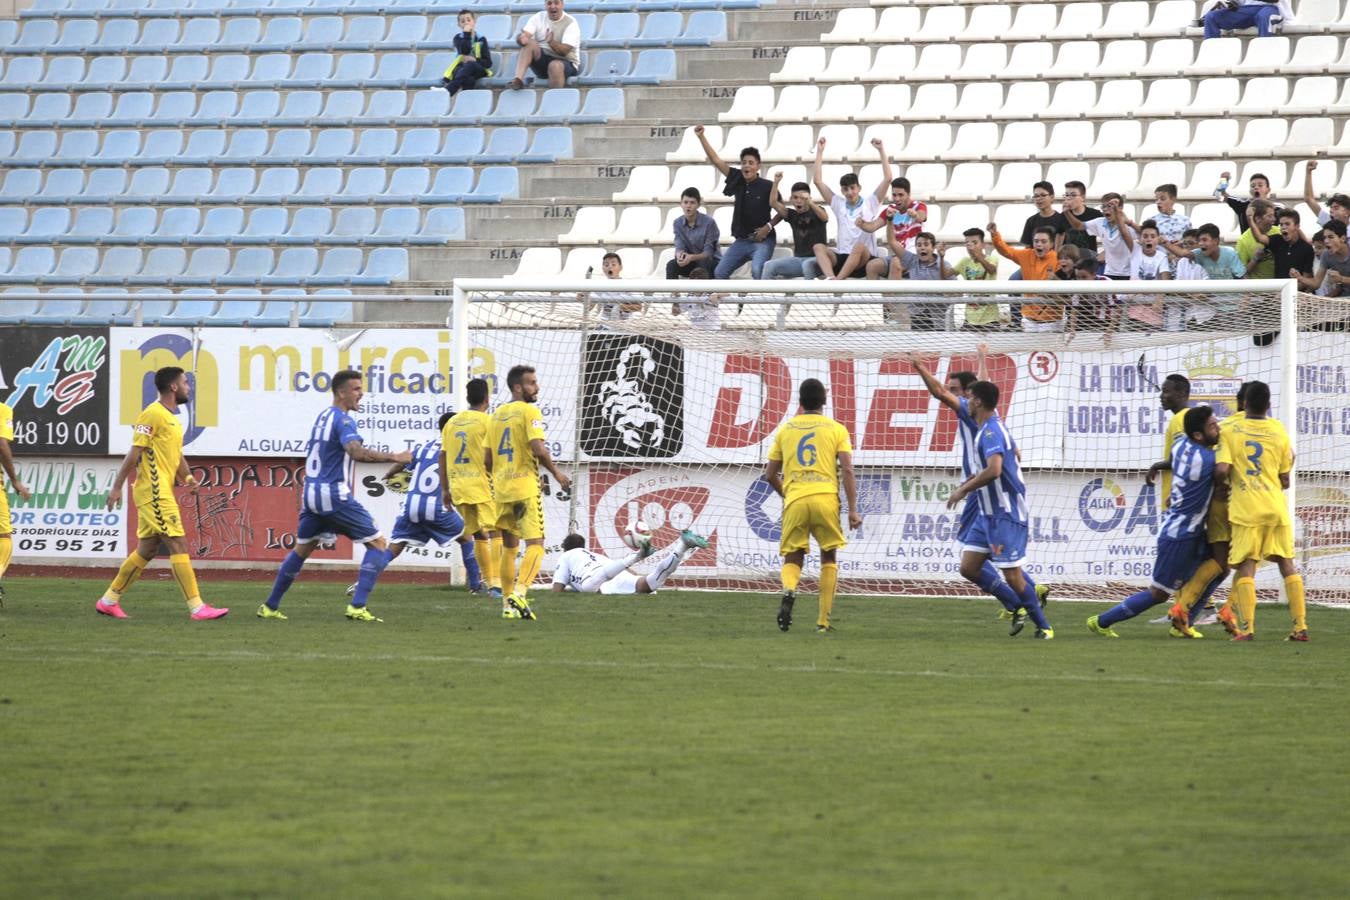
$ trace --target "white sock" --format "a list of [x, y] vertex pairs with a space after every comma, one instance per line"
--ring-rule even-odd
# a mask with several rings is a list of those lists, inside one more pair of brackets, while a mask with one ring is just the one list
[[604, 581], [608, 581], [624, 571], [641, 560], [641, 553], [635, 552], [620, 560], [609, 560], [607, 564], [602, 570]]
[[656, 567], [646, 578], [649, 587], [654, 591], [658, 590], [674, 572], [683, 560], [684, 554], [683, 550], [672, 550]]

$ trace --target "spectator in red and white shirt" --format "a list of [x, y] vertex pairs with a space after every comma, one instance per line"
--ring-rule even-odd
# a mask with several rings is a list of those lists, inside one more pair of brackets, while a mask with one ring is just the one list
[[927, 204], [912, 199], [910, 181], [902, 176], [890, 180], [891, 202], [873, 221], [861, 223], [859, 227], [868, 232], [875, 232], [883, 227], [887, 228], [887, 245], [898, 244], [906, 250], [912, 252], [914, 239], [923, 231], [928, 215]]

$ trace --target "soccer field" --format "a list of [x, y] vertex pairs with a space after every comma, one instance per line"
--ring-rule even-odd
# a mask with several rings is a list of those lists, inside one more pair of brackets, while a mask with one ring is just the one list
[[287, 623], [254, 619], [265, 584], [214, 582], [204, 573], [207, 601], [234, 607], [221, 623], [189, 623], [172, 582], [150, 577], [127, 597], [124, 623], [94, 615], [102, 580], [10, 579], [0, 623], [0, 727], [5, 765], [0, 893], [7, 896], [1048, 896], [1343, 896], [1350, 843], [1346, 759], [1349, 615], [1313, 608], [1311, 644], [1287, 644], [1285, 610], [1261, 607], [1256, 644], [1232, 646], [1217, 628], [1202, 642], [1169, 641], [1163, 627], [1129, 622], [1117, 641], [1089, 635], [1082, 620], [1106, 605], [1050, 604], [1057, 640], [1009, 639], [992, 602], [840, 598], [834, 635], [814, 634], [815, 597], [802, 596], [791, 633], [776, 630], [777, 597], [673, 592], [645, 598], [537, 594], [538, 622], [500, 621], [493, 603], [450, 588], [385, 585], [371, 599], [382, 625], [345, 622], [341, 586], [300, 581], [285, 602]]

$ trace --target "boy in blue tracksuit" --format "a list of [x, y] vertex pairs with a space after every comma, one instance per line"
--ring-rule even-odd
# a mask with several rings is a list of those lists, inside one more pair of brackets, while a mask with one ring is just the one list
[[454, 47], [458, 55], [443, 74], [442, 84], [452, 96], [461, 90], [473, 87], [478, 80], [492, 75], [492, 59], [486, 39], [475, 32], [476, 18], [472, 11], [466, 9], [459, 12], [457, 22], [462, 31], [454, 37]]

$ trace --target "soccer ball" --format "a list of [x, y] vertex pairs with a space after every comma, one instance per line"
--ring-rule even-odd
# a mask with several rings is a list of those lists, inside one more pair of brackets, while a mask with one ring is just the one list
[[651, 532], [647, 524], [640, 519], [634, 519], [621, 535], [625, 545], [632, 549], [637, 550], [649, 544], [651, 540]]

